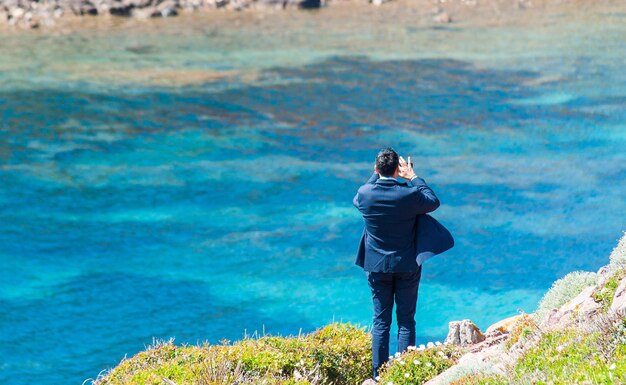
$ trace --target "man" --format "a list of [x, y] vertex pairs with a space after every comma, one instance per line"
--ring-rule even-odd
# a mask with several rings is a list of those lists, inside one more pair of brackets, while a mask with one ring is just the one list
[[[416, 235], [417, 215], [435, 211], [441, 203], [422, 178], [416, 176], [409, 158], [408, 163], [390, 147], [379, 152], [376, 158], [374, 173], [367, 183], [359, 188], [353, 202], [362, 214], [365, 222], [365, 228], [358, 254], [356, 263], [365, 270], [372, 295], [374, 308], [372, 336], [373, 378], [377, 378], [379, 369], [389, 358], [389, 337], [392, 318], [392, 311], [395, 299], [398, 328], [398, 351], [402, 352], [409, 346], [415, 346], [415, 315], [418, 289], [421, 273], [421, 266], [416, 263]], [[397, 177], [404, 178], [406, 182], [397, 181]]]

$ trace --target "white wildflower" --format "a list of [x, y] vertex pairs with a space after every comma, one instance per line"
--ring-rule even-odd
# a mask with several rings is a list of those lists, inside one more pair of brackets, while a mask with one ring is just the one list
[[389, 356], [389, 360], [393, 360], [394, 358], [394, 356]]
[[443, 344], [439, 341], [436, 341], [435, 344], [436, 346], [440, 346]]
[[419, 346], [419, 350], [425, 350], [425, 348], [426, 348], [424, 344], [420, 344]]
[[438, 355], [443, 357], [444, 355], [445, 357], [445, 353], [441, 351], [438, 351], [437, 355], [438, 353]]
[[616, 365], [617, 364], [613, 363], [609, 366], [609, 370], [615, 370], [616, 366]]
[[409, 373], [405, 373], [404, 377], [405, 375], [405, 378], [409, 378], [410, 376], [410, 374]]
[[419, 360], [415, 360], [412, 362], [416, 365], [419, 365], [420, 363], [420, 361]]
[[387, 385], [393, 385], [393, 383], [394, 382], [391, 381], [387, 382]]
[[401, 354], [400, 352], [396, 352], [395, 355], [396, 358], [398, 358], [402, 355]]
[[406, 348], [410, 351], [413, 351], [417, 349], [416, 346], [409, 346]]
[[428, 348], [430, 348], [434, 347], [434, 343], [432, 342], [428, 342], [427, 345]]
[[399, 360], [399, 364], [403, 365], [406, 363], [402, 360]]
[[432, 367], [432, 364], [430, 362], [426, 362], [425, 366], [426, 365], [428, 367]]

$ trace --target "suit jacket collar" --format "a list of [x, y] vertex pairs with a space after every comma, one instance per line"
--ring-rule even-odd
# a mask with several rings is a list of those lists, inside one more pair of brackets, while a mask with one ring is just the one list
[[391, 186], [393, 185], [404, 184], [407, 182], [401, 182], [396, 179], [379, 179], [381, 178], [377, 179], [375, 183], [381, 185]]

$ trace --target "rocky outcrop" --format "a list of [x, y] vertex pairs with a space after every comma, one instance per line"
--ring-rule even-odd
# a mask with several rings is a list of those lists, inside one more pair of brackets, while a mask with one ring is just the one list
[[449, 323], [449, 331], [445, 343], [461, 346], [465, 346], [472, 345], [485, 340], [485, 337], [478, 327], [470, 320], [466, 319], [461, 321], [453, 321]]
[[581, 319], [585, 320], [589, 319], [598, 313], [601, 308], [601, 304], [594, 299], [593, 294], [596, 288], [595, 286], [590, 286], [586, 288], [579, 294], [560, 308], [558, 309], [552, 309], [541, 323], [540, 327], [544, 329], [564, 328]]
[[[458, 363], [427, 382], [426, 385], [449, 385], [454, 379], [474, 373], [506, 375], [506, 368], [511, 366], [531, 346], [538, 340], [543, 333], [579, 327], [588, 327], [599, 322], [603, 319], [613, 319], [626, 316], [626, 244], [626, 234], [611, 256], [611, 263], [599, 269], [595, 283], [585, 288], [573, 298], [558, 308], [552, 309], [542, 317], [535, 314], [528, 315], [522, 314], [504, 319], [491, 325], [484, 334], [469, 320], [450, 322], [446, 343], [463, 346], [466, 353], [459, 359]], [[525, 330], [536, 330], [526, 337], [521, 338]]]
[[446, 344], [452, 344], [462, 346], [467, 349], [465, 353], [454, 366], [441, 373], [436, 377], [425, 383], [425, 385], [442, 385], [450, 383], [451, 380], [459, 377], [459, 373], [466, 374], [479, 371], [484, 372], [488, 370], [496, 373], [504, 371], [505, 362], [500, 360], [502, 356], [502, 344], [521, 315], [505, 319], [489, 327], [484, 335], [480, 330], [471, 320], [455, 321], [449, 323], [449, 332], [446, 340]]
[[502, 320], [495, 323], [488, 327], [485, 333], [488, 336], [500, 333], [510, 333], [516, 324], [523, 316], [522, 313], [514, 316], [506, 318]]

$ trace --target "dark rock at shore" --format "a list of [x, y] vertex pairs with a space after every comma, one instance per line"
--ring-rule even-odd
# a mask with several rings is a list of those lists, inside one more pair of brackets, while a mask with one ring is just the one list
[[74, 15], [98, 15], [98, 10], [94, 5], [88, 1], [82, 0], [73, 0], [69, 2], [69, 8]]
[[237, 1], [229, 0], [226, 5], [231, 8], [236, 9], [245, 9], [250, 8], [261, 9], [265, 8], [274, 9], [289, 9], [293, 8], [302, 9], [317, 9], [326, 6], [326, 0], [255, 0]]
[[130, 16], [132, 11], [135, 6], [131, 3], [120, 3], [118, 4], [113, 4], [112, 6], [108, 7], [109, 12], [111, 15], [122, 16]]
[[324, 0], [303, 0], [301, 1], [296, 1], [296, 5], [300, 8], [307, 9], [311, 9], [320, 8], [326, 5]]

